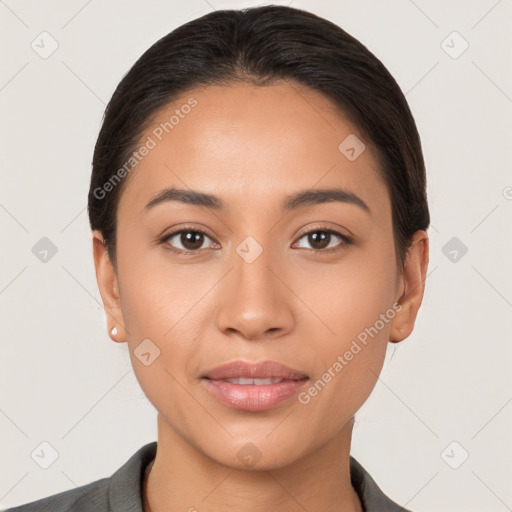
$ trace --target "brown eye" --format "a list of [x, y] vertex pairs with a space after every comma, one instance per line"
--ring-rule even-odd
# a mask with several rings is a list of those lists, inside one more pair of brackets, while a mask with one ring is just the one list
[[[316, 229], [318, 230], [311, 231], [301, 236], [299, 240], [299, 247], [309, 249], [320, 252], [328, 252], [335, 251], [342, 248], [350, 243], [350, 238], [335, 231], [329, 230], [324, 230]], [[300, 241], [305, 238], [310, 247], [300, 245]]]
[[162, 243], [170, 245], [170, 249], [177, 252], [198, 252], [202, 249], [206, 239], [211, 239], [206, 233], [196, 230], [180, 230], [182, 231], [177, 231], [166, 236], [162, 241]]

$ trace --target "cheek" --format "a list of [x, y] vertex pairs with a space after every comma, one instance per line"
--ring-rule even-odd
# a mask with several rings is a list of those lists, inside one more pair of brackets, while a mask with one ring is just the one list
[[[384, 361], [388, 342], [389, 324], [381, 319], [391, 307], [387, 299], [389, 291], [382, 281], [378, 283], [358, 280], [356, 274], [343, 280], [344, 286], [325, 295], [323, 301], [318, 303], [321, 318], [333, 332], [323, 336], [318, 335], [314, 336], [314, 346], [306, 350], [307, 359], [315, 362], [316, 373], [311, 379], [310, 384], [298, 398], [305, 423], [304, 427], [311, 433], [323, 431], [326, 436], [334, 435], [345, 422], [355, 415], [374, 389]], [[320, 325], [321, 332], [329, 332]]]
[[186, 324], [196, 318], [194, 310], [195, 306], [216, 282], [211, 272], [202, 272], [199, 265], [192, 265], [180, 262], [162, 247], [150, 247], [149, 242], [134, 244], [138, 246], [130, 250], [127, 245], [123, 247], [123, 237], [119, 236], [119, 272], [123, 314], [130, 336], [134, 342], [141, 337], [154, 338], [163, 341], [172, 338], [175, 331], [180, 329], [182, 323]]
[[[128, 333], [127, 338], [132, 364], [139, 383], [150, 401], [160, 410], [164, 407], [164, 401], [171, 389], [173, 393], [179, 393], [181, 388], [178, 382], [187, 386], [186, 380], [189, 376], [189, 365], [194, 359], [201, 334], [204, 330], [206, 321], [211, 319], [212, 298], [215, 286], [223, 272], [216, 276], [213, 272], [199, 269], [200, 265], [172, 264], [164, 249], [153, 250], [154, 255], [145, 250], [128, 252], [120, 248], [118, 254], [123, 256], [118, 259], [123, 316]], [[150, 356], [141, 356], [149, 352]], [[147, 365], [148, 360], [153, 362]]]
[[[318, 328], [315, 335], [312, 331], [311, 336], [315, 341], [310, 356], [317, 360], [319, 371], [332, 392], [337, 388], [335, 401], [339, 404], [344, 403], [346, 408], [346, 399], [358, 408], [372, 389], [383, 362], [389, 337], [390, 323], [395, 313], [391, 301], [392, 294], [386, 277], [370, 279], [366, 272], [362, 280], [355, 271], [346, 276], [340, 276], [339, 282], [333, 274], [325, 284], [330, 286], [327, 292], [321, 294], [312, 292], [302, 295], [305, 301], [317, 314], [322, 323], [316, 322]], [[316, 284], [322, 284], [316, 279]]]
[[174, 273], [171, 280], [159, 274], [155, 267], [152, 271], [155, 275], [148, 275], [143, 284], [135, 279], [129, 278], [124, 281], [122, 309], [128, 331], [127, 341], [131, 351], [134, 351], [142, 340], [149, 339], [160, 349], [160, 362], [170, 369], [177, 367], [193, 353], [195, 340], [200, 337], [204, 322], [207, 316], [204, 309], [208, 302], [205, 298], [209, 289], [216, 283], [208, 283], [196, 272], [187, 279], [182, 279]]
[[[312, 387], [306, 390], [302, 403], [313, 408], [325, 409], [332, 408], [349, 417], [357, 411], [373, 389], [385, 358], [391, 322], [395, 315], [394, 300], [396, 274], [393, 247], [388, 245], [388, 239], [382, 238], [380, 243], [354, 257], [347, 258], [342, 264], [306, 269], [302, 279], [297, 273], [297, 283], [304, 282], [297, 293], [317, 318], [308, 324], [317, 326], [316, 335], [312, 331], [309, 336], [316, 341], [307, 356], [317, 361], [318, 372]], [[333, 424], [340, 420], [331, 415]]]
[[304, 418], [304, 427], [312, 434], [321, 430], [326, 438], [335, 435], [344, 424], [356, 414], [373, 390], [382, 367], [386, 350], [386, 343], [382, 340], [374, 339], [365, 345], [357, 341], [340, 342], [337, 347], [329, 346], [322, 347], [328, 361], [322, 369], [299, 396], [300, 410]]
[[[343, 344], [359, 335], [364, 329], [369, 328], [392, 306], [395, 294], [396, 272], [393, 249], [387, 238], [383, 237], [379, 240], [373, 241], [362, 248], [349, 249], [344, 258], [333, 264], [323, 264], [308, 262], [296, 265], [297, 269], [288, 277], [293, 278], [295, 285], [294, 290], [318, 320], [317, 325], [323, 332], [322, 338], [326, 336], [331, 340], [331, 346], [339, 344], [341, 349]], [[386, 321], [384, 326], [379, 324], [379, 329], [387, 333], [390, 326]]]

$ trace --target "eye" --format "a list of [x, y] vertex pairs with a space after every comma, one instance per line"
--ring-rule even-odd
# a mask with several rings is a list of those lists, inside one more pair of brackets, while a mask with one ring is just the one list
[[302, 235], [299, 239], [299, 244], [301, 240], [305, 240], [311, 247], [298, 246], [298, 247], [325, 253], [335, 252], [343, 249], [351, 243], [351, 238], [343, 234], [331, 229], [315, 229], [317, 230], [310, 231]]
[[166, 244], [166, 248], [177, 253], [196, 253], [205, 248], [204, 245], [207, 238], [212, 241], [214, 245], [216, 244], [204, 231], [194, 228], [183, 228], [178, 231], [173, 232], [164, 236], [160, 241], [162, 244]]
[[[189, 228], [185, 227], [165, 235], [160, 241], [167, 249], [180, 254], [191, 254], [198, 253], [202, 250], [208, 248], [216, 248], [221, 247], [208, 234], [201, 230], [196, 228]], [[303, 234], [294, 245], [305, 249], [312, 250], [319, 253], [328, 253], [342, 250], [352, 242], [351, 238], [337, 231], [325, 228], [326, 229], [316, 229]], [[205, 246], [206, 241], [210, 239], [210, 244]], [[304, 246], [302, 240], [311, 247]]]

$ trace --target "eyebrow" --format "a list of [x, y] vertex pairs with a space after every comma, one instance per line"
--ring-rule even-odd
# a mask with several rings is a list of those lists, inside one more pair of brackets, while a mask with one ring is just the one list
[[[371, 213], [369, 206], [359, 197], [353, 193], [344, 189], [338, 188], [326, 188], [324, 189], [307, 189], [293, 194], [287, 197], [283, 203], [281, 208], [283, 212], [287, 212], [301, 208], [335, 201], [355, 205], [361, 208], [368, 213]], [[161, 191], [148, 202], [142, 211], [147, 211], [159, 204], [173, 201], [177, 201], [206, 208], [217, 211], [224, 210], [227, 206], [218, 196], [193, 190], [170, 187]]]

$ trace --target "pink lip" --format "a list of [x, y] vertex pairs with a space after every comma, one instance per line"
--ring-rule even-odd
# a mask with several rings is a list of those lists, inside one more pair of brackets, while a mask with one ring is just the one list
[[[213, 394], [220, 402], [232, 408], [237, 409], [256, 412], [273, 408], [297, 393], [309, 379], [304, 373], [273, 361], [266, 361], [255, 363], [250, 363], [239, 360], [219, 366], [209, 371], [203, 376], [203, 380], [209, 392]], [[280, 383], [265, 385], [241, 385], [231, 383], [221, 379], [231, 379], [240, 377], [255, 378], [280, 378], [284, 380]]]
[[215, 380], [244, 377], [253, 378], [279, 378], [291, 380], [304, 379], [307, 375], [299, 371], [274, 361], [263, 361], [252, 363], [241, 360], [237, 360], [215, 367], [204, 374], [203, 377]]
[[305, 378], [300, 380], [289, 380], [274, 384], [266, 385], [239, 385], [221, 380], [212, 380], [204, 378], [207, 389], [224, 404], [232, 408], [254, 412], [267, 410], [275, 407], [297, 393], [309, 379]]

